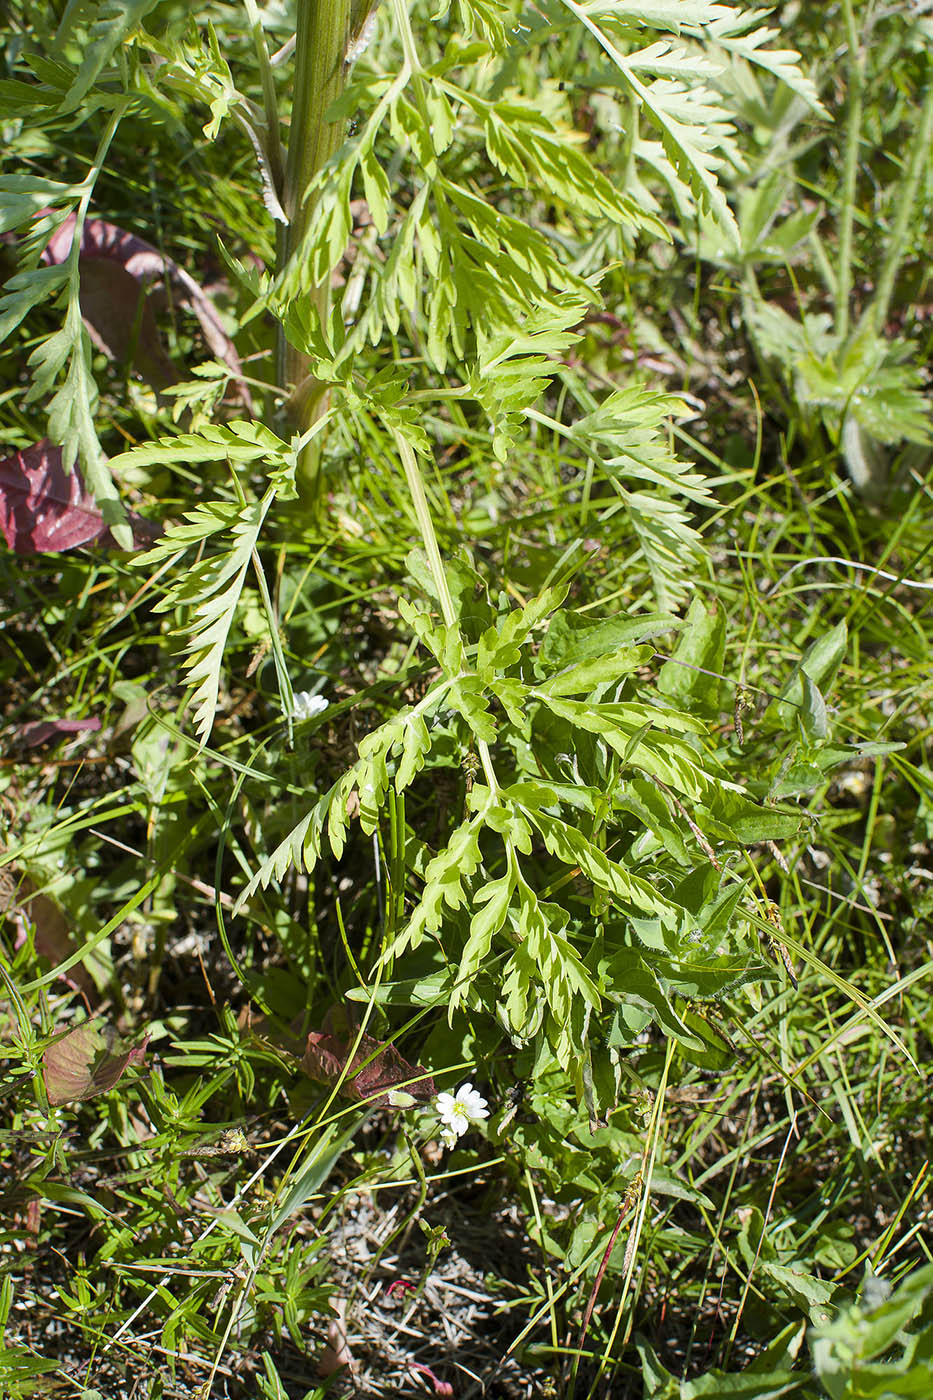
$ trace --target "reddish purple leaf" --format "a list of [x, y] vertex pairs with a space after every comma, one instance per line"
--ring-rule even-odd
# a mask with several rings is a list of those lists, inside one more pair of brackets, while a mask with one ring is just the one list
[[410, 1361], [408, 1364], [410, 1372], [425, 1376], [431, 1381], [436, 1395], [447, 1397], [452, 1397], [455, 1392], [451, 1384], [438, 1378], [430, 1367], [420, 1363]]
[[24, 725], [19, 731], [18, 738], [23, 746], [29, 748], [36, 747], [53, 737], [84, 731], [98, 731], [102, 726], [99, 718], [93, 717], [85, 719], [69, 719], [61, 718], [52, 720], [31, 722]]
[[[38, 891], [34, 882], [25, 874], [13, 875], [7, 867], [0, 871], [0, 913], [11, 919], [15, 928], [14, 946], [18, 948], [26, 941], [29, 925], [34, 931], [34, 947], [37, 954], [48, 959], [53, 966], [63, 963], [78, 950], [62, 909], [51, 897]], [[99, 999], [96, 987], [89, 972], [78, 962], [62, 975], [64, 981], [83, 996], [88, 1004], [95, 1004]]]
[[[159, 281], [171, 283], [176, 302], [191, 309], [200, 322], [205, 340], [214, 355], [228, 365], [233, 373], [241, 401], [251, 413], [253, 406], [237, 352], [210, 298], [186, 271], [143, 239], [105, 220], [91, 217], [83, 226], [80, 253], [81, 310], [93, 342], [114, 358], [125, 362], [135, 350], [135, 365], [141, 375], [157, 389], [166, 387], [180, 377], [161, 345], [148, 298], [140, 309], [140, 291]], [[72, 214], [58, 228], [41, 255], [47, 265], [61, 264], [70, 255], [76, 219]]]
[[388, 1091], [398, 1088], [423, 1102], [433, 1097], [436, 1091], [433, 1080], [422, 1067], [410, 1065], [391, 1043], [378, 1041], [364, 1033], [351, 1060], [349, 1054], [357, 1036], [350, 1030], [346, 1038], [327, 1032], [312, 1032], [308, 1034], [301, 1065], [309, 1077], [328, 1085], [334, 1085], [350, 1062], [340, 1092], [346, 1097], [378, 1107], [385, 1107], [389, 1105]]
[[[92, 495], [85, 487], [77, 463], [67, 475], [62, 465], [61, 448], [44, 441], [0, 461], [0, 529], [9, 548], [20, 554], [59, 552], [94, 543], [113, 548], [117, 546]], [[142, 547], [151, 541], [153, 530], [149, 523], [131, 516], [135, 547]]]
[[346, 1300], [341, 1297], [332, 1297], [329, 1301], [335, 1315], [329, 1323], [327, 1333], [328, 1345], [322, 1354], [317, 1367], [318, 1377], [326, 1378], [345, 1368], [354, 1370], [354, 1360], [348, 1346], [346, 1316]]
[[43, 1055], [43, 1076], [50, 1104], [56, 1106], [89, 1098], [109, 1090], [118, 1082], [129, 1065], [140, 1066], [144, 1064], [148, 1035], [139, 1046], [126, 1050], [116, 1050], [116, 1038], [112, 1028], [97, 1022], [86, 1022], [65, 1034], [48, 1046]]

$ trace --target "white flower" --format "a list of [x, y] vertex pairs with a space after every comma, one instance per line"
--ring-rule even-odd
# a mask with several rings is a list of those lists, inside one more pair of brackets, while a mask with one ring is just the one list
[[292, 716], [296, 719], [307, 719], [318, 715], [326, 709], [329, 703], [327, 699], [320, 695], [316, 695], [309, 691], [301, 691], [294, 694]]
[[460, 1136], [467, 1132], [472, 1124], [481, 1122], [489, 1116], [486, 1100], [467, 1082], [453, 1095], [446, 1092], [438, 1094], [435, 1100], [435, 1107], [439, 1118], [444, 1126], [441, 1136], [445, 1146], [451, 1147]]

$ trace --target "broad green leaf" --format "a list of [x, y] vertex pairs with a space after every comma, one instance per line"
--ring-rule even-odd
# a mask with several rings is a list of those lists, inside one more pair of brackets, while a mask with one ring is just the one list
[[[763, 717], [763, 722], [778, 723], [785, 728], [794, 728], [797, 714], [804, 709], [808, 702], [804, 676], [823, 691], [829, 690], [846, 654], [848, 638], [844, 619], [811, 644], [781, 692], [781, 700], [771, 702]], [[812, 710], [813, 722], [819, 723], [819, 708]], [[817, 704], [811, 693], [810, 705]], [[822, 715], [825, 720], [825, 704]]]
[[707, 716], [717, 714], [722, 708], [722, 676], [725, 648], [725, 615], [722, 609], [708, 610], [700, 598], [692, 601], [672, 659], [664, 664], [658, 676], [658, 689], [684, 708], [694, 707]]
[[777, 1400], [779, 1396], [790, 1395], [803, 1389], [807, 1385], [808, 1376], [786, 1370], [769, 1373], [731, 1374], [714, 1370], [694, 1380], [682, 1382], [678, 1400]]
[[600, 657], [682, 626], [682, 621], [668, 614], [647, 614], [636, 617], [617, 617], [596, 621], [565, 610], [557, 613], [552, 617], [540, 653], [540, 664], [552, 671], [565, 666]]
[[556, 696], [571, 696], [591, 693], [599, 685], [616, 683], [648, 661], [653, 653], [651, 647], [627, 647], [577, 663], [561, 671], [536, 687], [536, 691]]
[[[610, 961], [607, 968], [607, 998], [621, 1003], [620, 1016], [624, 1022], [627, 1008], [633, 1008], [640, 1017], [647, 1012], [666, 1034], [689, 1049], [700, 1052], [705, 1048], [704, 1041], [691, 1032], [675, 1009], [672, 999], [663, 987], [657, 976], [641, 955], [633, 950], [625, 950]], [[610, 1045], [626, 1043], [616, 1030], [610, 1040]]]
[[819, 1279], [802, 1269], [795, 1269], [772, 1260], [758, 1258], [757, 1271], [793, 1300], [796, 1305], [809, 1314], [814, 1324], [830, 1320], [833, 1310], [829, 1305], [829, 1300], [836, 1291], [837, 1285]]

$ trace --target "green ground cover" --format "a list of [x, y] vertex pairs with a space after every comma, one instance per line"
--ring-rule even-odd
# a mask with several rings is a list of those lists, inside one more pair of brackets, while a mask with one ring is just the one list
[[465, 0], [447, 9], [389, 0], [371, 14], [345, 0], [8, 2], [2, 9], [0, 224], [0, 662], [5, 737], [0, 792], [0, 1396], [295, 1398], [318, 1396], [882, 1398], [933, 1393], [933, 1262], [928, 1181], [933, 792], [930, 232], [933, 203], [933, 18], [915, 2], [752, 8], [684, 0], [549, 0], [531, 7]]

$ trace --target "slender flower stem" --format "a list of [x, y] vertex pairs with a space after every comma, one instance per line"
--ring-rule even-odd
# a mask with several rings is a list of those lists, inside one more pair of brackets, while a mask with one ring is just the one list
[[858, 165], [861, 136], [863, 100], [863, 61], [856, 27], [852, 0], [843, 0], [842, 6], [845, 24], [848, 50], [848, 82], [842, 202], [840, 221], [835, 317], [835, 327], [840, 347], [848, 336], [852, 279], [853, 233]]
[[420, 470], [413, 450], [407, 439], [396, 430], [394, 437], [401, 458], [433, 581], [438, 593], [443, 618], [446, 626], [455, 626], [457, 619], [447, 580]]
[[913, 212], [921, 180], [928, 161], [933, 140], [933, 67], [931, 67], [919, 119], [907, 165], [906, 173], [899, 186], [896, 213], [874, 299], [867, 313], [877, 335], [881, 333], [887, 319], [895, 281], [906, 248], [910, 219]]

